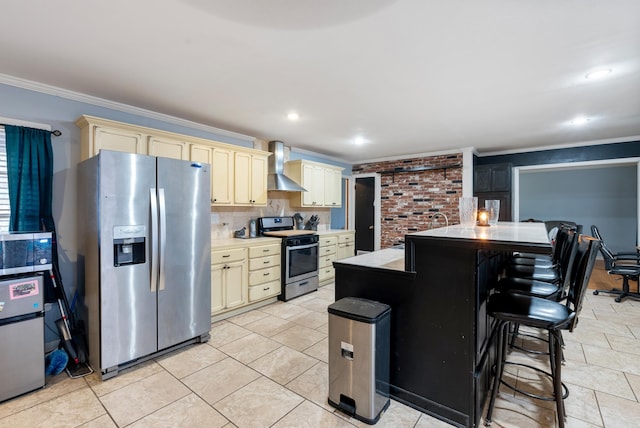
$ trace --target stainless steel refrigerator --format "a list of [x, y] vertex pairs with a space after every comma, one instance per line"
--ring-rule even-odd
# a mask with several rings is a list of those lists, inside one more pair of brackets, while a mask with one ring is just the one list
[[79, 278], [84, 273], [84, 290], [81, 283], [79, 294], [84, 297], [79, 317], [85, 320], [90, 365], [105, 379], [117, 375], [119, 370], [191, 343], [208, 341], [211, 311], [210, 257], [210, 165], [194, 162], [102, 150], [97, 156], [80, 163], [78, 168]]

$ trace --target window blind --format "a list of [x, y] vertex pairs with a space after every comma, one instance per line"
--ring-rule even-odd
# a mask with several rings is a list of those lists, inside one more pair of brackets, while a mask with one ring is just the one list
[[0, 232], [5, 232], [9, 230], [10, 212], [10, 204], [8, 188], [7, 161], [5, 138], [5, 132], [4, 127], [0, 125]]

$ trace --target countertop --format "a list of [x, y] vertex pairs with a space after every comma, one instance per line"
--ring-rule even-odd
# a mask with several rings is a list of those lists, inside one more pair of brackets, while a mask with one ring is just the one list
[[275, 243], [282, 243], [282, 238], [262, 237], [258, 237], [254, 238], [246, 238], [244, 239], [240, 238], [218, 239], [211, 239], [211, 249], [214, 250], [219, 248], [242, 247], [253, 245], [259, 245]]
[[[487, 227], [465, 227], [457, 225], [433, 229], [406, 235], [408, 237], [423, 237], [441, 239], [492, 243], [501, 244], [517, 247], [522, 245], [536, 247], [540, 249], [551, 248], [549, 240], [543, 223], [531, 223], [501, 222], [496, 225]], [[388, 248], [340, 260], [334, 264], [345, 264], [367, 268], [373, 268], [405, 272], [405, 248]]]
[[474, 227], [466, 227], [459, 225], [444, 227], [408, 234], [409, 237], [427, 237], [481, 241], [509, 243], [524, 243], [543, 246], [550, 246], [550, 244], [544, 223], [511, 222], [500, 222], [496, 225], [485, 227], [476, 226]]
[[381, 250], [375, 251], [339, 260], [333, 263], [346, 264], [370, 268], [379, 268], [397, 271], [404, 271], [405, 257], [405, 253], [404, 249], [398, 248], [388, 248]]
[[351, 232], [352, 233], [356, 232], [354, 230], [336, 229], [328, 229], [324, 230], [319, 230], [315, 232], [320, 236], [324, 235], [335, 234]]

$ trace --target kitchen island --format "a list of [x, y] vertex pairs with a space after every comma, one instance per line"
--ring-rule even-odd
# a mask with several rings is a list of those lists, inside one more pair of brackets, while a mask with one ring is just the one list
[[489, 387], [490, 370], [495, 353], [490, 345], [491, 321], [486, 312], [486, 301], [501, 270], [503, 259], [514, 251], [549, 253], [552, 249], [542, 223], [500, 223], [490, 227], [465, 227], [458, 225], [405, 235], [405, 250], [393, 248], [336, 261], [335, 298], [361, 297], [391, 305], [390, 393], [395, 399], [457, 426], [473, 427], [478, 425]]

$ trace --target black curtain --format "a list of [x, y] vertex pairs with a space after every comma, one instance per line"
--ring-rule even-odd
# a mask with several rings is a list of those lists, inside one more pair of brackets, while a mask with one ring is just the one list
[[[57, 246], [55, 238], [55, 227], [52, 212], [53, 156], [50, 131], [10, 125], [4, 125], [6, 143], [8, 186], [11, 211], [9, 230], [30, 232], [41, 231], [53, 232], [53, 263], [57, 271]], [[45, 275], [45, 302], [52, 302], [56, 300], [49, 278]]]

